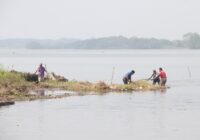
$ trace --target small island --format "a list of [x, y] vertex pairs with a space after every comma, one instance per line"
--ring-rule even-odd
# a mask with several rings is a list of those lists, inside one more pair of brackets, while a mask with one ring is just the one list
[[[141, 80], [135, 81], [130, 84], [126, 85], [120, 84], [112, 84], [110, 85], [100, 81], [96, 83], [77, 81], [70, 81], [66, 79], [52, 79], [48, 77], [42, 82], [37, 82], [37, 75], [33, 74], [20, 72], [16, 71], [12, 71], [0, 70], [0, 106], [14, 104], [15, 101], [31, 100], [42, 99], [60, 98], [63, 97], [70, 96], [69, 94], [59, 95], [51, 96], [53, 95], [30, 94], [34, 91], [36, 91], [40, 89], [47, 90], [53, 90], [55, 89], [60, 90], [71, 91], [75, 92], [80, 93], [83, 95], [87, 95], [92, 92], [98, 94], [113, 92], [120, 93], [134, 91], [144, 91], [159, 90], [166, 89], [166, 87], [162, 87], [157, 85], [153, 85], [149, 82], [145, 80]], [[80, 94], [76, 94], [76, 95], [80, 95]]]

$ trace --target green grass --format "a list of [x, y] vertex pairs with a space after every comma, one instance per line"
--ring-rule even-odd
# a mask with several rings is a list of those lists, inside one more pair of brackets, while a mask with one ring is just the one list
[[47, 81], [40, 83], [43, 87], [47, 87], [48, 89], [48, 87], [59, 88], [66, 90], [75, 91], [84, 91], [82, 92], [89, 91], [103, 91], [111, 89], [109, 87], [109, 86], [102, 82], [95, 83], [85, 82], [71, 81], [67, 82], [63, 82], [53, 81], [47, 80]]
[[21, 75], [17, 73], [14, 73], [6, 71], [2, 69], [0, 69], [0, 83], [1, 85], [10, 84], [18, 84], [26, 82], [25, 81], [24, 77]]
[[32, 98], [37, 99], [42, 98], [39, 96], [34, 96], [30, 94], [29, 93], [30, 90], [34, 90], [43, 88], [44, 89], [51, 89], [55, 88], [60, 89], [72, 91], [83, 92], [89, 92], [104, 93], [112, 91], [133, 91], [138, 90], [142, 91], [149, 90], [157, 90], [161, 88], [160, 86], [155, 86], [148, 82], [149, 81], [141, 80], [135, 81], [132, 83], [127, 85], [119, 84], [108, 85], [103, 82], [93, 83], [89, 82], [71, 81], [65, 82], [59, 81], [47, 80], [43, 82], [37, 83], [35, 81], [35, 75], [33, 74], [14, 71], [10, 72], [3, 69], [0, 69], [0, 101], [7, 100], [17, 100], [30, 99]]
[[28, 89], [30, 89], [33, 85], [33, 83], [29, 82], [26, 81], [23, 73], [17, 72], [10, 72], [5, 70], [1, 68], [0, 71], [0, 102], [9, 101], [21, 100], [33, 98], [31, 97], [33, 96], [28, 93]]

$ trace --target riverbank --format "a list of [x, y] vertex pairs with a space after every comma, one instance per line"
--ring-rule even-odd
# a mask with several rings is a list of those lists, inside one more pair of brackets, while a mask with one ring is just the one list
[[82, 94], [83, 95], [87, 95], [88, 92], [95, 92], [100, 94], [114, 91], [117, 92], [136, 91], [140, 91], [159, 90], [164, 88], [162, 87], [153, 85], [147, 81], [143, 80], [135, 81], [133, 83], [126, 85], [119, 84], [115, 84], [109, 85], [103, 82], [99, 82], [95, 83], [87, 82], [72, 81], [57, 79], [52, 79], [48, 77], [45, 81], [38, 83], [37, 80], [37, 76], [33, 74], [11, 71], [0, 70], [0, 105], [14, 104], [14, 101], [29, 100], [53, 98], [57, 98], [65, 96], [69, 96], [68, 94], [62, 95], [56, 95], [54, 96], [50, 95], [38, 94], [31, 94], [32, 91], [41, 90], [47, 90], [45, 89], [51, 90], [55, 89], [62, 90], [78, 92]]

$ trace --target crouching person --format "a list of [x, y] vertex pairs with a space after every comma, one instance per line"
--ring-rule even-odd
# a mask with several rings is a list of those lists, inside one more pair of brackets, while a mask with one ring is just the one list
[[132, 71], [127, 73], [123, 78], [123, 82], [124, 84], [128, 84], [132, 82], [131, 79], [132, 75], [136, 72], [133, 70]]

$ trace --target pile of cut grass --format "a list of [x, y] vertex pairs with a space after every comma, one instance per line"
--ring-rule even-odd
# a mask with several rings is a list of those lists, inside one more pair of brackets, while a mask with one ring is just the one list
[[101, 82], [93, 83], [89, 82], [85, 81], [87, 82], [70, 81], [66, 82], [61, 82], [48, 80], [39, 84], [41, 84], [41, 86], [48, 88], [48, 87], [55, 88], [60, 88], [65, 90], [74, 91], [78, 91], [82, 92], [93, 91], [99, 92], [104, 91], [102, 92], [106, 91], [110, 90], [110, 89], [109, 85], [105, 84], [106, 83], [99, 81]]
[[126, 85], [120, 84], [115, 84], [111, 86], [111, 89], [117, 91], [136, 91], [141, 90], [139, 91], [152, 90], [156, 90], [160, 88], [160, 86], [153, 85], [147, 81], [145, 80], [137, 80], [139, 81], [135, 81], [131, 83]]
[[139, 91], [152, 90], [156, 90], [162, 87], [153, 85], [147, 81], [145, 80], [139, 80], [137, 81], [133, 81], [135, 82], [126, 85], [122, 84], [117, 84], [109, 85], [101, 81], [96, 83], [84, 82], [72, 81], [66, 82], [48, 81], [41, 83], [42, 86], [48, 88], [48, 87], [61, 88], [65, 90], [76, 91], [90, 91], [101, 92], [118, 91], [136, 91], [141, 90]]

